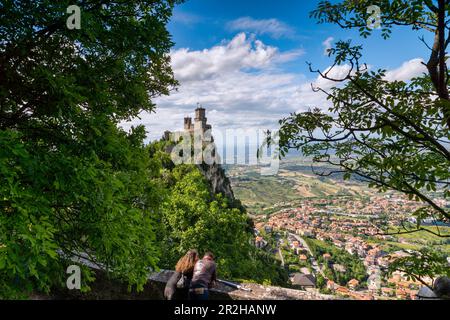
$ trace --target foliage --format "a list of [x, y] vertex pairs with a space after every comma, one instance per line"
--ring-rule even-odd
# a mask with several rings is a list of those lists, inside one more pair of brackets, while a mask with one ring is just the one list
[[[50, 152], [46, 146], [38, 147], [34, 144], [21, 140], [21, 134], [7, 130], [1, 132], [0, 145], [0, 173], [3, 183], [0, 189], [2, 208], [0, 218], [0, 241], [2, 248], [0, 252], [0, 268], [4, 286], [20, 290], [26, 288], [47, 291], [65, 275], [64, 267], [71, 264], [60, 255], [76, 256], [86, 252], [93, 263], [100, 263], [119, 277], [133, 284], [142, 284], [145, 280], [149, 267], [157, 267], [158, 250], [155, 240], [155, 233], [158, 205], [161, 201], [158, 191], [159, 187], [148, 179], [150, 166], [143, 148], [130, 146], [126, 134], [117, 132], [109, 137], [110, 141], [105, 140], [105, 146], [118, 151], [110, 154], [117, 157], [116, 161], [100, 160], [96, 154], [77, 156], [66, 149]], [[110, 130], [118, 130], [111, 126]], [[105, 139], [108, 133], [105, 129]]]
[[[367, 279], [366, 270], [362, 262], [358, 257], [348, 253], [348, 252], [330, 244], [317, 240], [305, 239], [313, 254], [319, 264], [324, 264], [324, 272], [328, 279], [332, 280], [341, 285], [345, 286], [351, 279], [355, 279], [362, 283]], [[332, 267], [333, 264], [338, 264], [345, 267], [346, 271], [344, 272], [335, 271]], [[325, 260], [322, 255], [328, 252], [331, 256], [330, 260]]]
[[327, 280], [321, 273], [317, 274], [316, 283], [316, 285], [319, 289], [320, 293], [325, 294], [331, 294], [333, 293], [331, 289], [327, 288]]
[[[428, 73], [409, 81], [389, 81], [385, 70], [372, 70], [362, 61], [362, 46], [353, 45], [351, 41], [340, 41], [328, 52], [335, 60], [331, 68], [324, 72], [310, 68], [324, 79], [337, 83], [333, 89], [314, 88], [315, 91], [325, 93], [332, 106], [326, 111], [318, 107], [303, 113], [295, 114], [281, 121], [280, 140], [281, 154], [285, 155], [290, 149], [301, 150], [303, 155], [312, 157], [316, 163], [325, 163], [333, 168], [316, 172], [320, 176], [343, 174], [346, 179], [356, 176], [380, 191], [395, 190], [423, 203], [423, 207], [413, 213], [418, 222], [414, 228], [402, 228], [396, 234], [433, 231], [422, 226], [422, 221], [428, 218], [443, 221], [450, 221], [450, 209], [435, 199], [448, 199], [450, 195], [450, 153], [449, 149], [450, 133], [450, 102], [448, 90], [448, 73], [446, 63], [446, 51], [449, 41], [447, 17], [450, 7], [447, 1], [422, 1], [385, 0], [377, 2], [382, 12], [382, 35], [388, 38], [393, 26], [408, 26], [416, 30], [422, 30], [432, 32], [433, 42], [429, 61], [425, 64]], [[369, 17], [367, 9], [374, 2], [345, 0], [335, 3], [324, 1], [310, 14], [321, 23], [327, 22], [336, 24], [345, 29], [357, 28], [361, 36], [366, 37], [373, 33], [366, 22]], [[346, 70], [345, 76], [333, 79], [332, 71], [337, 65]], [[433, 234], [442, 237], [449, 236], [438, 231]]]
[[190, 165], [179, 165], [172, 170], [164, 173], [168, 195], [163, 205], [163, 222], [164, 226], [162, 263], [162, 267], [171, 269], [179, 258], [188, 250], [194, 248], [200, 252], [211, 251], [215, 254], [218, 265], [218, 274], [223, 278], [281, 284], [286, 282], [286, 277], [283, 271], [270, 255], [255, 248], [251, 242], [253, 235], [249, 232], [247, 215], [244, 211], [230, 206], [229, 201], [220, 194], [211, 194], [209, 184], [196, 166]]
[[401, 271], [405, 273], [409, 280], [417, 280], [432, 289], [432, 284], [426, 281], [427, 277], [433, 279], [435, 275], [440, 275], [450, 277], [450, 269], [448, 266], [447, 255], [438, 250], [431, 250], [427, 248], [423, 248], [418, 252], [413, 252], [406, 257], [398, 258], [389, 266], [389, 273], [391, 274], [395, 271]]
[[[176, 84], [170, 67], [168, 54], [172, 44], [166, 25], [176, 1], [164, 0], [106, 2], [102, 1], [75, 1], [81, 9], [81, 30], [66, 29], [66, 9], [73, 1], [20, 1], [4, 0], [0, 6], [0, 182], [0, 298], [23, 296], [34, 290], [49, 291], [52, 286], [65, 284], [65, 269], [71, 263], [68, 258], [83, 254], [93, 263], [102, 265], [114, 276], [140, 288], [146, 280], [148, 268], [158, 266], [159, 248], [155, 230], [159, 229], [160, 213], [158, 209], [163, 199], [160, 187], [149, 179], [159, 170], [155, 162], [151, 161], [143, 144], [145, 133], [143, 127], [133, 128], [129, 134], [118, 128], [118, 123], [136, 116], [143, 110], [153, 111], [152, 98], [168, 92]], [[82, 278], [86, 289], [92, 275], [84, 271]]]

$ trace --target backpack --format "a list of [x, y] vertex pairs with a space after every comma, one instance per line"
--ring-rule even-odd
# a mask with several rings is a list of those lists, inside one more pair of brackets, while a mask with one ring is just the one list
[[178, 282], [177, 283], [177, 288], [180, 289], [188, 289], [190, 285], [190, 281], [188, 277], [186, 275], [182, 274]]

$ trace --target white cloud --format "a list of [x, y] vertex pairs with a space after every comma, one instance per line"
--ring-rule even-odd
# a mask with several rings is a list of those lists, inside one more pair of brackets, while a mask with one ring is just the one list
[[171, 19], [172, 22], [180, 23], [186, 25], [191, 26], [201, 22], [205, 20], [205, 19], [197, 15], [190, 13], [186, 12], [182, 12], [176, 9]]
[[[132, 125], [142, 124], [146, 126], [150, 140], [160, 138], [165, 130], [180, 130], [183, 125], [183, 118], [188, 115], [192, 115], [197, 103], [201, 103], [207, 110], [208, 121], [216, 129], [220, 130], [242, 128], [264, 129], [277, 127], [278, 121], [293, 112], [300, 112], [315, 107], [326, 110], [330, 105], [324, 94], [311, 90], [311, 83], [325, 90], [337, 85], [335, 82], [322, 79], [319, 75], [313, 80], [303, 75], [282, 70], [282, 64], [299, 58], [304, 53], [300, 50], [282, 51], [275, 47], [269, 46], [253, 37], [248, 37], [242, 33], [229, 40], [210, 48], [202, 50], [179, 49], [172, 52], [172, 64], [175, 76], [180, 82], [180, 87], [169, 96], [154, 100], [158, 107], [155, 114], [142, 113], [141, 117], [123, 125], [126, 130]], [[418, 61], [412, 60], [405, 63], [400, 67], [388, 72], [390, 79], [403, 79], [419, 72]], [[330, 66], [322, 72], [329, 72], [328, 76], [338, 79], [345, 77], [349, 71], [349, 65], [335, 66], [330, 72]]]
[[[351, 69], [350, 65], [344, 64], [346, 65], [337, 65], [333, 67], [329, 67], [322, 71], [323, 75], [334, 80], [329, 80], [324, 78], [320, 75], [318, 75], [316, 80], [313, 83], [314, 86], [320, 88], [324, 90], [328, 90], [332, 88], [339, 85], [339, 81], [345, 78], [349, 73]], [[354, 74], [353, 72], [352, 70], [352, 74]]]
[[165, 130], [177, 130], [182, 128], [184, 115], [192, 115], [197, 103], [201, 103], [207, 110], [209, 121], [217, 129], [240, 128], [265, 128], [276, 127], [278, 120], [301, 108], [302, 101], [313, 102], [310, 88], [304, 97], [301, 93], [301, 84], [306, 80], [304, 76], [281, 71], [282, 64], [299, 58], [304, 54], [303, 50], [280, 51], [277, 47], [269, 46], [252, 36], [241, 33], [230, 40], [210, 48], [196, 51], [185, 48], [171, 51], [172, 65], [175, 76], [180, 82], [180, 87], [169, 96], [156, 99], [155, 102], [158, 106], [156, 114], [142, 113], [141, 119], [124, 124], [125, 129], [137, 124], [144, 124], [149, 132], [151, 139], [159, 138]]
[[280, 53], [275, 57], [274, 62], [279, 63], [285, 63], [287, 62], [296, 60], [299, 57], [305, 54], [305, 51], [302, 49], [295, 49], [293, 50], [292, 50]]
[[231, 31], [236, 31], [238, 32], [243, 31], [250, 32], [254, 33], [258, 35], [262, 35], [266, 34], [276, 39], [283, 38], [295, 38], [296, 34], [294, 29], [288, 25], [276, 19], [254, 19], [250, 17], [242, 17], [227, 23], [227, 29]]
[[220, 45], [200, 51], [192, 51], [188, 49], [180, 49], [172, 52], [172, 65], [177, 77], [180, 81], [194, 81], [210, 79], [221, 74], [244, 69], [261, 69], [270, 66], [274, 61], [274, 59], [280, 59], [284, 62], [297, 58], [301, 52], [289, 56], [285, 54], [280, 54], [277, 48], [266, 45], [260, 41], [252, 38], [248, 38], [245, 33], [240, 33], [228, 42], [224, 42]]
[[[297, 59], [304, 54], [303, 50], [280, 52], [278, 48], [268, 46], [253, 37], [247, 37], [244, 33], [240, 33], [231, 40], [214, 47], [200, 51], [192, 51], [188, 49], [182, 49], [172, 52], [172, 64], [176, 78], [180, 81], [181, 85], [178, 91], [169, 97], [161, 98], [158, 102], [161, 107], [179, 106], [190, 113], [198, 101], [203, 104], [209, 109], [215, 110], [222, 115], [218, 118], [219, 126], [223, 119], [229, 120], [239, 115], [240, 122], [226, 122], [226, 126], [250, 126], [256, 124], [255, 120], [267, 117], [267, 113], [283, 114], [286, 108], [293, 111], [294, 97], [300, 84], [299, 76], [295, 74], [285, 73], [278, 70], [278, 65]], [[226, 113], [232, 114], [232, 118], [227, 118]], [[279, 118], [274, 118], [274, 123]]]
[[334, 38], [332, 37], [328, 37], [322, 44], [324, 47], [324, 55], [328, 56], [329, 52], [329, 51], [332, 47], [332, 42], [333, 44]]
[[427, 67], [423, 64], [424, 60], [420, 58], [416, 58], [405, 62], [398, 68], [387, 72], [386, 73], [385, 79], [389, 81], [408, 81], [415, 77], [422, 75], [423, 73], [427, 73]]

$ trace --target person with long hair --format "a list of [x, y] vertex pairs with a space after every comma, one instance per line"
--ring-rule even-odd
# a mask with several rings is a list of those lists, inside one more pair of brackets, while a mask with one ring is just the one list
[[164, 295], [167, 300], [184, 300], [188, 298], [190, 283], [193, 277], [194, 268], [196, 264], [199, 259], [199, 255], [197, 250], [193, 249], [187, 252], [176, 264], [175, 271], [167, 283], [164, 291]]

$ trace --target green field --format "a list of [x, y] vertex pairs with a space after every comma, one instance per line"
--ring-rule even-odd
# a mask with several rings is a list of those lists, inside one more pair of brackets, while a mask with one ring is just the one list
[[267, 213], [275, 204], [283, 208], [283, 204], [292, 202], [307, 198], [322, 198], [332, 196], [351, 196], [358, 197], [371, 195], [375, 192], [356, 180], [344, 181], [338, 177], [332, 179], [327, 177], [321, 177], [314, 174], [311, 169], [310, 163], [306, 162], [291, 160], [286, 160], [281, 163], [279, 173], [274, 176], [260, 176], [259, 168], [248, 166], [235, 166], [227, 169], [227, 173], [230, 178], [234, 192], [237, 198], [241, 200], [251, 214], [258, 214]]
[[[435, 235], [432, 234], [424, 231], [425, 232], [415, 233], [403, 234], [395, 236], [399, 239], [402, 238], [407, 240], [410, 242], [415, 242], [428, 241], [426, 242], [435, 241], [443, 241], [444, 239]], [[424, 228], [432, 231], [436, 233], [440, 232], [443, 235], [450, 235], [450, 227], [442, 227], [426, 226], [422, 228]], [[394, 229], [390, 231], [398, 231]]]
[[[450, 238], [444, 238], [436, 236], [427, 232], [420, 231], [415, 233], [396, 235], [394, 237], [395, 241], [383, 241], [371, 239], [367, 242], [374, 244], [381, 244], [384, 250], [388, 252], [391, 252], [399, 250], [412, 250], [417, 251], [424, 247], [432, 248], [438, 250], [440, 250], [449, 254], [450, 254]], [[442, 235], [450, 235], [450, 227], [439, 227], [440, 231]], [[438, 228], [434, 227], [424, 227], [436, 232]], [[400, 231], [397, 229], [391, 229], [388, 233], [394, 233]]]
[[298, 199], [299, 195], [295, 192], [293, 183], [285, 180], [280, 180], [274, 177], [264, 177], [264, 178], [247, 181], [241, 181], [233, 183], [233, 190], [238, 199], [239, 199], [247, 206], [251, 208], [260, 208], [269, 207], [274, 204], [286, 201], [292, 201]]
[[[368, 188], [365, 183], [354, 179], [345, 182], [341, 177], [321, 177], [314, 174], [311, 169], [311, 162], [289, 159], [281, 162], [279, 173], [274, 176], [261, 176], [260, 172], [258, 167], [244, 166], [231, 166], [227, 168], [227, 173], [230, 178], [235, 195], [243, 204], [251, 215], [264, 215], [273, 213], [285, 208], [297, 207], [304, 199], [323, 198], [342, 196], [348, 196], [357, 198], [366, 197], [378, 194], [376, 190]], [[436, 248], [450, 253], [450, 239], [438, 237], [426, 232], [395, 235], [394, 240], [381, 242], [386, 251], [407, 250], [418, 250], [424, 246]], [[450, 227], [440, 227], [441, 234], [450, 234]], [[347, 219], [346, 217], [335, 215], [337, 219]], [[437, 231], [436, 227], [427, 227], [431, 230]], [[380, 242], [372, 239], [373, 244]], [[322, 171], [328, 170], [323, 166]], [[399, 230], [392, 229], [391, 233]]]
[[[398, 242], [393, 244], [405, 249], [409, 249], [416, 250], [421, 248], [425, 246], [430, 247], [441, 250], [445, 252], [450, 253], [450, 238], [445, 238], [439, 237], [430, 233], [422, 231], [422, 232], [413, 233], [407, 234], [403, 234], [395, 236]], [[450, 235], [450, 227], [424, 227], [434, 232], [438, 232], [438, 228], [442, 235]], [[401, 243], [402, 240], [406, 241], [408, 243]]]

